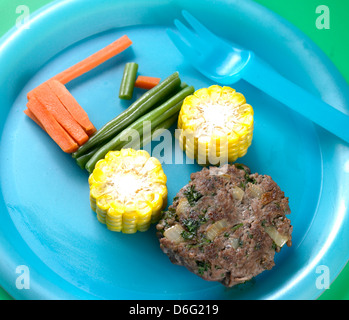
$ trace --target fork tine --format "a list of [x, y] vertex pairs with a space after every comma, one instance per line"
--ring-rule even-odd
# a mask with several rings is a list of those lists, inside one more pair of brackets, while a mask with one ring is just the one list
[[199, 50], [204, 50], [207, 46], [208, 44], [205, 43], [204, 39], [199, 37], [193, 32], [183, 24], [183, 23], [176, 19], [174, 22], [178, 30], [181, 35], [193, 48], [197, 48]]
[[195, 50], [184, 42], [176, 33], [169, 29], [167, 29], [167, 33], [170, 38], [175, 45], [182, 54], [192, 61], [192, 63], [196, 63], [195, 62], [199, 57], [199, 56], [196, 50]]
[[218, 37], [209, 30], [202, 24], [193, 16], [187, 11], [183, 9], [182, 14], [183, 16], [191, 26], [197, 33], [200, 36], [210, 41], [214, 40], [218, 40]]

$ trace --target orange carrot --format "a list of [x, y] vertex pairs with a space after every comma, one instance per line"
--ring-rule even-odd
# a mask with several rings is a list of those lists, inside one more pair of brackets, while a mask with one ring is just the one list
[[[90, 56], [58, 74], [51, 78], [53, 80], [57, 80], [63, 84], [67, 83], [98, 66], [106, 61], [111, 58], [125, 50], [131, 45], [132, 45], [132, 41], [125, 35]], [[33, 97], [33, 91], [37, 89], [35, 88], [27, 94], [28, 101], [32, 95]]]
[[[65, 108], [61, 102], [52, 91], [46, 81], [34, 90], [33, 95], [52, 115], [57, 121], [70, 135], [76, 142], [80, 145], [84, 144], [89, 138], [88, 136], [81, 126], [75, 121], [71, 115]], [[31, 95], [30, 101], [33, 97]]]
[[29, 109], [25, 109], [24, 112], [27, 116], [31, 119], [45, 131], [45, 129], [42, 124]]
[[160, 78], [144, 76], [140, 75], [137, 78], [135, 83], [135, 87], [149, 90], [150, 89], [151, 89], [157, 85], [158, 85], [161, 79]]
[[65, 86], [56, 80], [50, 80], [47, 82], [50, 88], [57, 97], [72, 116], [79, 124], [85, 131], [89, 136], [96, 132], [96, 129], [90, 120], [86, 112], [85, 111], [76, 100]]
[[125, 35], [85, 59], [81, 61], [64, 71], [53, 77], [53, 79], [57, 80], [63, 84], [65, 84], [74, 79], [89, 71], [94, 68], [128, 48], [133, 42]]
[[79, 146], [71, 137], [62, 127], [47, 109], [47, 108], [40, 103], [34, 96], [28, 101], [27, 106], [30, 111], [35, 117], [42, 125], [44, 129], [48, 134], [59, 146], [64, 152], [69, 153], [75, 152]]

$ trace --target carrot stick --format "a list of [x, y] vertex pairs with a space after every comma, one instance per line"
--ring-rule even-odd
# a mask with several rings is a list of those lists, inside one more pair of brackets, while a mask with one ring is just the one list
[[135, 83], [135, 87], [149, 90], [150, 89], [151, 89], [157, 85], [158, 85], [161, 79], [160, 78], [152, 77], [145, 76], [139, 75], [136, 80]]
[[[125, 50], [132, 44], [132, 41], [125, 35], [90, 56], [51, 78], [52, 79], [57, 80], [63, 84], [65, 84], [74, 79], [98, 66], [104, 62]], [[29, 100], [36, 88], [26, 94]]]
[[53, 77], [53, 79], [57, 80], [63, 84], [65, 84], [87, 72], [128, 48], [133, 42], [125, 35], [109, 45], [76, 64], [64, 71]]
[[31, 119], [45, 131], [45, 129], [41, 123], [29, 109], [25, 109], [24, 112], [27, 116]]
[[[81, 126], [75, 121], [71, 115], [65, 108], [61, 102], [51, 90], [46, 81], [34, 90], [33, 94], [36, 98], [52, 115], [58, 122], [70, 135], [76, 142], [80, 145], [84, 144], [89, 138], [88, 136]], [[29, 101], [33, 98], [31, 97]]]
[[64, 152], [68, 153], [72, 153], [78, 149], [78, 145], [56, 120], [52, 115], [47, 109], [47, 108], [40, 103], [34, 96], [28, 101], [27, 106], [30, 111], [42, 125], [44, 129], [48, 134], [59, 146]]
[[85, 111], [76, 100], [65, 86], [56, 80], [49, 80], [47, 83], [52, 91], [58, 98], [67, 110], [72, 116], [77, 123], [82, 127], [89, 136], [96, 132], [96, 129], [90, 120], [86, 112]]

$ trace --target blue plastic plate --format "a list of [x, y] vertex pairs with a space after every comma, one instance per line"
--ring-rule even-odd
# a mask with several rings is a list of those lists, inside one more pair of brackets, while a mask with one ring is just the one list
[[[321, 51], [307, 38], [284, 20], [254, 2], [248, 1], [162, 1], [71, 0], [55, 2], [32, 16], [31, 29], [13, 30], [1, 41], [0, 80], [1, 185], [0, 214], [0, 285], [16, 299], [315, 299], [324, 291], [328, 280], [332, 283], [349, 258], [348, 214], [349, 156], [348, 145], [289, 110], [263, 93], [243, 82], [237, 83], [234, 87], [244, 94], [255, 110], [255, 128], [253, 144], [244, 158], [239, 160], [251, 167], [252, 171], [271, 175], [289, 198], [292, 211], [290, 218], [294, 227], [292, 247], [283, 249], [276, 257], [276, 266], [243, 285], [228, 289], [217, 283], [204, 281], [182, 267], [173, 265], [159, 247], [154, 225], [148, 232], [131, 235], [111, 232], [97, 220], [89, 205], [88, 174], [80, 169], [69, 155], [63, 153], [39, 127], [23, 114], [26, 104], [26, 93], [42, 82], [125, 34], [133, 40], [133, 47], [95, 70], [70, 83], [67, 87], [85, 109], [98, 129], [130, 104], [118, 100], [118, 90], [125, 61], [136, 61], [142, 74], [164, 78], [178, 69], [182, 80], [198, 88], [211, 85], [210, 81], [200, 75], [185, 61], [170, 41], [165, 31], [184, 8], [188, 10], [218, 34], [252, 49], [285, 76], [342, 110], [348, 110], [349, 102], [348, 87], [339, 73]], [[164, 155], [163, 167], [167, 175], [170, 202], [180, 188], [188, 182], [191, 173], [201, 169], [196, 164], [175, 163], [174, 158], [182, 155], [173, 137], [173, 153]], [[29, 278], [29, 289], [20, 285]]]

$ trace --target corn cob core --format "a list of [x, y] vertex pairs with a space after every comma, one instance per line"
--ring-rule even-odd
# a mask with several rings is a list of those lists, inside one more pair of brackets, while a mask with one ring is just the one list
[[149, 229], [151, 223], [155, 223], [159, 220], [161, 211], [167, 206], [167, 189], [166, 184], [167, 180], [166, 176], [158, 159], [152, 157], [144, 150], [135, 150], [130, 148], [117, 151], [112, 151], [108, 152], [104, 159], [99, 160], [96, 164], [95, 168], [89, 177], [90, 193], [90, 200], [91, 208], [97, 213], [97, 217], [100, 222], [106, 224], [108, 229], [115, 231], [126, 233], [134, 233], [138, 231], [145, 231]]
[[232, 162], [245, 155], [249, 146], [251, 145], [253, 133], [253, 109], [250, 104], [246, 104], [245, 98], [242, 94], [237, 92], [232, 88], [224, 86], [213, 85], [208, 88], [199, 89], [192, 95], [186, 97], [181, 108], [178, 120], [179, 136], [179, 142], [181, 147], [186, 153], [188, 157], [196, 159], [200, 165], [218, 164], [224, 162]]

